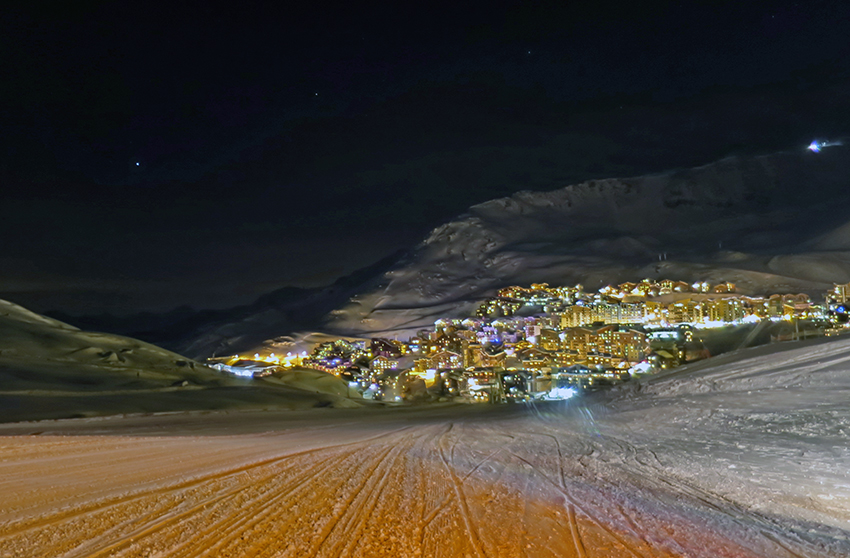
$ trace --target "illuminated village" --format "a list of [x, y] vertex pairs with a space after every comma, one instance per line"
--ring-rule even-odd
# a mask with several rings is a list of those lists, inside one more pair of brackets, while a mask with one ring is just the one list
[[836, 286], [825, 295], [825, 305], [814, 304], [806, 294], [774, 294], [766, 297], [739, 295], [734, 284], [646, 279], [607, 287], [588, 294], [581, 285], [551, 288], [547, 283], [506, 287], [479, 305], [473, 318], [436, 320], [433, 330], [422, 330], [408, 340], [374, 338], [368, 341], [339, 338], [316, 346], [312, 352], [242, 356], [212, 359], [213, 365], [220, 370], [245, 376], [264, 376], [286, 369], [303, 368], [327, 372], [348, 381], [351, 396], [383, 402], [452, 401], [499, 403], [567, 399], [578, 394], [619, 384], [641, 374], [649, 374], [712, 356], [702, 339], [713, 331], [749, 324], [789, 323], [791, 334], [771, 336], [771, 342], [837, 334], [848, 324], [850, 284]]

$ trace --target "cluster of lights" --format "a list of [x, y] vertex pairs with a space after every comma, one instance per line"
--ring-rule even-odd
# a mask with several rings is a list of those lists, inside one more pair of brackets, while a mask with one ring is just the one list
[[552, 389], [546, 394], [546, 399], [551, 400], [564, 400], [569, 399], [577, 395], [578, 391], [574, 388], [570, 387], [557, 387]]
[[266, 363], [287, 368], [301, 366], [303, 362], [307, 357], [307, 352], [303, 350], [300, 354], [289, 352], [284, 356], [277, 355], [273, 352], [267, 355], [263, 355], [256, 353], [251, 357], [245, 357], [238, 355], [233, 355], [226, 364], [231, 366], [238, 362], [243, 360]]
[[[437, 319], [434, 332], [404, 342], [378, 339], [367, 350], [365, 341], [338, 339], [317, 346], [312, 353], [263, 354], [219, 359], [221, 370], [246, 376], [268, 374], [274, 367], [291, 368], [303, 366], [350, 378], [349, 387], [361, 391], [365, 397], [400, 400], [397, 390], [410, 378], [419, 376], [428, 387], [444, 386], [449, 393], [459, 393], [473, 402], [533, 399], [566, 400], [589, 388], [653, 369], [647, 360], [634, 364], [640, 352], [649, 350], [648, 338], [692, 341], [694, 329], [716, 328], [734, 324], [754, 324], [764, 319], [780, 322], [819, 315], [805, 295], [774, 295], [768, 299], [731, 295], [736, 287], [730, 283], [658, 281], [648, 280], [605, 287], [590, 296], [580, 286], [551, 288], [546, 284], [534, 284], [531, 288], [511, 287], [499, 291], [499, 298], [487, 301], [482, 308], [518, 308], [525, 304], [543, 306], [547, 316], [496, 319]], [[576, 319], [611, 324], [643, 324], [648, 333], [607, 328], [589, 332], [571, 325]], [[834, 309], [846, 299], [839, 287], [850, 290], [850, 284], [836, 287], [830, 308]], [[414, 353], [416, 365], [411, 371], [404, 368], [402, 355]], [[669, 328], [676, 324], [691, 326], [681, 339], [681, 331], [659, 331], [654, 328]], [[650, 299], [655, 296], [676, 293], [683, 295], [672, 302]], [[517, 373], [501, 375], [493, 369], [523, 370], [524, 379]], [[686, 293], [713, 293], [706, 301]], [[505, 363], [509, 356], [520, 361], [516, 369]], [[372, 374], [360, 375], [359, 371], [366, 361]], [[678, 348], [674, 355], [684, 359], [684, 349]], [[472, 343], [477, 343], [479, 354], [472, 351]], [[543, 377], [543, 389], [536, 381]]]

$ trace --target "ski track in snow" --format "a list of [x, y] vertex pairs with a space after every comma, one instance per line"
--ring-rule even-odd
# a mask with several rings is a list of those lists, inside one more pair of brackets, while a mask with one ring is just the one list
[[842, 341], [750, 358], [653, 381], [637, 394], [614, 394], [606, 400], [522, 407], [437, 409], [397, 413], [296, 415], [256, 413], [221, 413], [77, 420], [0, 426], [0, 557], [333, 557], [337, 556], [450, 557], [707, 557], [751, 558], [847, 557], [850, 553], [850, 452], [847, 443], [850, 341]]
[[[415, 425], [400, 431], [390, 428], [375, 437], [293, 452], [285, 434], [193, 439], [153, 437], [8, 437], [3, 439], [3, 520], [0, 526], [0, 556], [67, 557], [135, 556], [624, 556], [637, 557], [688, 556], [839, 556], [788, 534], [782, 525], [771, 524], [723, 499], [666, 474], [650, 456], [620, 440], [604, 439], [588, 444], [584, 436], [524, 417], [513, 431], [511, 422], [495, 425], [473, 421]], [[598, 445], [622, 458], [602, 473], [597, 469], [605, 454], [593, 448]]]

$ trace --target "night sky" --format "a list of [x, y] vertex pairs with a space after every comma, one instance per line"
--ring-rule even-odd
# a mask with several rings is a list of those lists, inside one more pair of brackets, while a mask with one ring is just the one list
[[186, 304], [203, 309], [245, 303], [277, 287], [322, 285], [417, 241], [430, 229], [478, 202], [526, 189], [548, 190], [590, 178], [634, 175], [708, 163], [719, 158], [803, 147], [813, 138], [848, 135], [850, 121], [850, 2], [609, 2], [438, 3], [204, 2], [154, 3], [109, 2], [27, 3], [24, 8], [4, 6], [0, 29], [0, 121], [2, 125], [0, 249], [0, 297], [40, 311], [55, 310], [78, 314], [162, 311]]

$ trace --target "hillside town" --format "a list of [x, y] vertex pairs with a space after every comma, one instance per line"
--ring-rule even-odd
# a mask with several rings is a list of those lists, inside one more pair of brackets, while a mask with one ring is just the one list
[[229, 357], [213, 359], [216, 368], [240, 375], [261, 376], [299, 367], [323, 371], [348, 381], [352, 396], [387, 402], [438, 400], [498, 403], [570, 398], [582, 392], [612, 386], [642, 374], [649, 374], [712, 356], [704, 340], [714, 330], [750, 325], [750, 330], [782, 321], [795, 327], [790, 334], [771, 336], [772, 341], [840, 333], [848, 322], [850, 285], [837, 285], [825, 295], [825, 304], [814, 304], [806, 294], [775, 294], [768, 296], [749, 296], [737, 293], [735, 284], [647, 279], [606, 286], [591, 294], [580, 285], [552, 288], [547, 283], [506, 287], [479, 305], [474, 315], [464, 319], [438, 319], [432, 329], [422, 330], [409, 339], [337, 339], [320, 344], [310, 352]]

